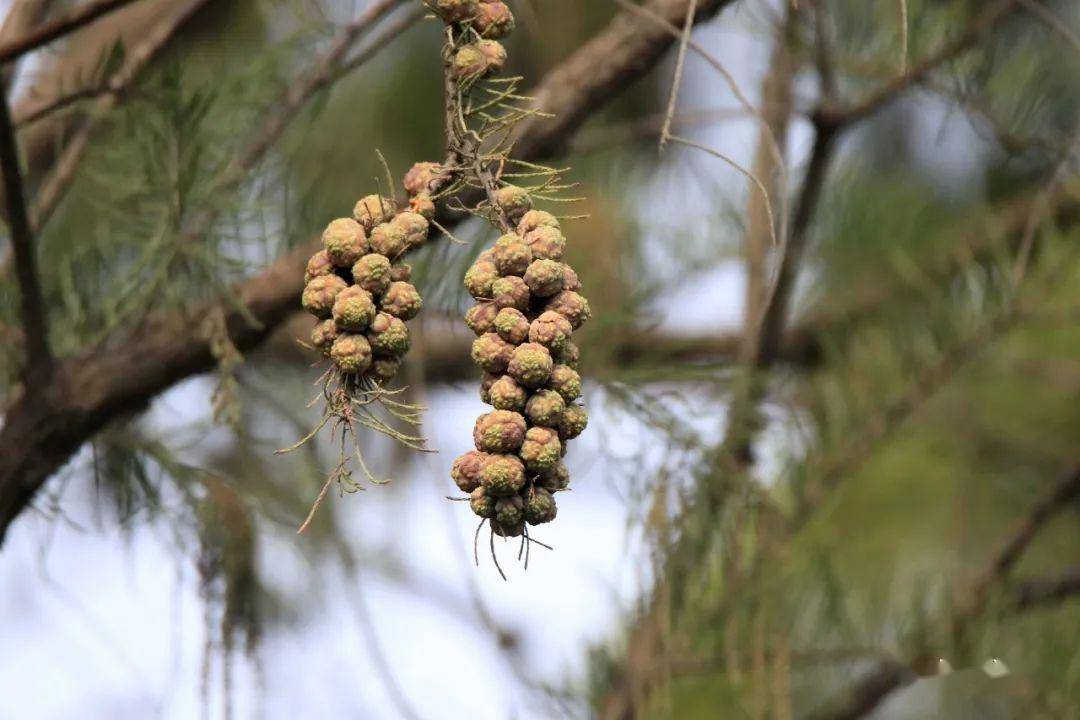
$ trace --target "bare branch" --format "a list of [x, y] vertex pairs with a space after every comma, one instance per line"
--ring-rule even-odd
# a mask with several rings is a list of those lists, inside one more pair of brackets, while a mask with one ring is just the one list
[[1078, 466], [1047, 491], [1032, 507], [1024, 518], [1019, 521], [994, 557], [989, 566], [974, 583], [972, 593], [977, 610], [979, 608], [992, 584], [1006, 579], [1024, 552], [1048, 521], [1067, 508], [1080, 497], [1080, 466]]
[[820, 115], [825, 124], [836, 127], [847, 125], [874, 113], [897, 98], [942, 65], [954, 59], [975, 45], [989, 29], [1007, 17], [1019, 7], [1020, 0], [998, 0], [986, 7], [971, 20], [960, 34], [904, 73], [886, 82], [859, 102], [843, 108], [822, 108]]
[[775, 230], [775, 220], [768, 191], [762, 180], [735, 160], [715, 149], [680, 136], [669, 135], [668, 139], [673, 142], [702, 151], [724, 161], [752, 182], [756, 187], [764, 203], [768, 219], [769, 233], [774, 246], [778, 245]]
[[77, 6], [64, 15], [40, 26], [21, 37], [10, 40], [0, 44], [0, 64], [6, 63], [31, 51], [79, 29], [103, 16], [138, 0], [95, 0]]
[[48, 340], [48, 327], [33, 240], [33, 235], [25, 203], [19, 155], [6, 97], [0, 94], [0, 168], [2, 172], [10, 233], [10, 240], [13, 250], [20, 294], [22, 320], [25, 339], [24, 395], [36, 395], [37, 386], [48, 379], [53, 365]]
[[683, 73], [687, 47], [693, 26], [696, 9], [696, 0], [691, 0], [687, 7], [686, 15], [678, 50], [675, 70], [667, 108], [659, 140], [659, 149], [662, 150], [670, 135], [671, 123], [676, 110]]
[[1023, 611], [1036, 607], [1057, 603], [1080, 594], [1080, 567], [1074, 567], [1055, 577], [1032, 579], [1028, 579], [1016, 584], [1012, 594], [1013, 608], [1017, 611]]

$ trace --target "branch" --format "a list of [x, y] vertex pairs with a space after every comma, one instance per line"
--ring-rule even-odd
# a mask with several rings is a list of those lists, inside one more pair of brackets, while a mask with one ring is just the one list
[[0, 44], [0, 64], [4, 64], [48, 43], [73, 32], [109, 13], [137, 0], [95, 0], [74, 8], [64, 15], [40, 26], [21, 37], [10, 40]]
[[[136, 65], [137, 48], [149, 46], [162, 27], [176, 26], [177, 31], [198, 28], [198, 21], [211, 7], [224, 5], [231, 0], [146, 0], [115, 12], [68, 38], [65, 44], [51, 47], [48, 53], [39, 53], [29, 87], [12, 106], [12, 117], [17, 128], [20, 120], [34, 113], [100, 70], [102, 60], [119, 44], [126, 48], [121, 72]], [[108, 95], [75, 111], [48, 115], [31, 125], [20, 126], [19, 139], [24, 161], [24, 181], [29, 195], [40, 198], [40, 189], [50, 176], [58, 174], [58, 164], [73, 158], [69, 166], [76, 168], [82, 153], [68, 153], [67, 149], [82, 133], [86, 122], [95, 125], [119, 98]], [[0, 215], [5, 207], [0, 203]]]
[[[280, 137], [285, 128], [307, 102], [319, 91], [341, 77], [346, 56], [355, 43], [380, 21], [399, 6], [404, 4], [407, 0], [376, 0], [336, 34], [330, 46], [316, 61], [309, 70], [290, 86], [282, 98], [276, 103], [274, 112], [269, 114], [261, 127], [233, 160], [221, 180], [219, 190], [226, 191], [246, 179], [247, 173]], [[380, 49], [393, 40], [418, 17], [419, 13], [411, 13], [406, 23], [401, 23], [384, 36], [375, 48]], [[366, 53], [364, 60], [370, 58], [373, 53]]]
[[[145, 408], [156, 395], [182, 379], [213, 369], [215, 361], [206, 339], [198, 331], [200, 321], [218, 307], [197, 309], [181, 315], [154, 315], [136, 331], [121, 325], [98, 346], [61, 361], [47, 390], [48, 402], [30, 403], [21, 398], [10, 409], [0, 436], [0, 543], [14, 520], [25, 510], [48, 477], [62, 467], [82, 444], [110, 422]], [[653, 66], [672, 43], [666, 33], [653, 31], [647, 24], [621, 14], [547, 76], [532, 95], [543, 99], [542, 110], [559, 114], [556, 120], [526, 123], [519, 134], [516, 156], [525, 160], [540, 160], [568, 144], [573, 133], [587, 117]], [[318, 242], [313, 240], [270, 265], [265, 271], [235, 288], [237, 301], [259, 324], [253, 327], [246, 314], [236, 310], [226, 314], [226, 325], [235, 347], [242, 353], [257, 346], [294, 311], [303, 283], [303, 266]], [[650, 4], [666, 14], [682, 17], [686, 0], [653, 0]], [[699, 4], [698, 20], [712, 16], [726, 2], [715, 0]]]
[[48, 329], [31, 228], [25, 202], [19, 155], [6, 97], [0, 94], [0, 168], [2, 172], [10, 233], [10, 240], [13, 250], [19, 288], [26, 354], [23, 372], [24, 395], [36, 395], [37, 385], [47, 380], [52, 367], [52, 357], [48, 342]]
[[1012, 597], [1012, 608], [1017, 611], [1023, 611], [1036, 607], [1060, 602], [1073, 596], [1080, 595], [1080, 567], [1074, 567], [1055, 577], [1049, 578], [1030, 579], [1016, 584]]
[[[1003, 582], [1021, 555], [1048, 520], [1080, 497], [1080, 466], [1077, 466], [1042, 497], [1019, 523], [985, 570], [972, 585], [970, 603], [958, 607], [953, 613], [954, 639], [962, 637], [970, 623], [986, 611], [986, 599], [992, 586]], [[925, 666], [930, 655], [929, 648], [923, 648], [915, 660], [908, 666], [892, 663], [881, 663], [861, 679], [845, 696], [843, 700], [825, 711], [812, 715], [813, 720], [858, 720], [874, 710], [894, 691], [909, 684], [916, 676], [914, 670]], [[1072, 570], [1059, 578], [1022, 584], [1013, 595], [1012, 610], [1023, 610], [1045, 602], [1058, 600], [1080, 591], [1080, 572]]]
[[994, 583], [1005, 580], [1021, 556], [1047, 522], [1080, 497], [1080, 465], [1063, 478], [1036, 502], [1025, 517], [1014, 528], [989, 566], [974, 584], [972, 592], [976, 609], [982, 606], [989, 589]]
[[[144, 39], [136, 44], [127, 55], [124, 65], [106, 82], [106, 90], [94, 109], [71, 134], [57, 157], [50, 156], [50, 162], [45, 171], [44, 179], [40, 182], [30, 214], [30, 226], [35, 233], [40, 232], [59, 204], [74, 178], [93, 133], [106, 113], [122, 101], [126, 93], [142, 72], [162, 51], [181, 29], [199, 12], [211, 4], [214, 0], [187, 0], [187, 5], [167, 13], [148, 31], [140, 34]], [[56, 101], [50, 101], [43, 105], [30, 103], [28, 108], [16, 113], [15, 124], [28, 122], [27, 118], [42, 118]], [[27, 137], [24, 133], [24, 151], [29, 143], [32, 147], [27, 152], [31, 161], [47, 148], [42, 144], [43, 135], [53, 135], [49, 128], [42, 128], [43, 134]], [[0, 279], [6, 275], [10, 266], [10, 248], [6, 247], [0, 250]], [[69, 135], [63, 128], [54, 128], [56, 136]], [[51, 143], [47, 149], [51, 153]]]
[[[609, 379], [612, 370], [624, 371], [646, 368], [652, 371], [675, 370], [683, 373], [689, 367], [707, 369], [733, 365], [737, 360], [741, 338], [739, 334], [695, 334], [667, 333], [657, 330], [630, 331], [614, 333], [604, 348], [607, 361], [602, 365], [586, 365], [584, 373]], [[470, 360], [469, 355], [473, 334], [461, 331], [459, 317], [433, 317], [427, 314], [422, 329], [423, 342], [416, 355], [409, 357], [423, 365], [425, 378], [432, 383], [453, 383], [472, 380], [476, 378], [476, 367]], [[310, 333], [311, 316], [297, 311], [264, 344], [263, 351], [277, 361], [309, 364], [318, 359], [316, 355], [298, 345], [295, 339]], [[794, 364], [806, 365], [808, 360], [797, 356], [809, 348], [793, 345], [784, 347]]]
[[829, 125], [838, 126], [847, 125], [869, 116], [896, 99], [907, 90], [921, 81], [940, 66], [954, 59], [974, 46], [988, 30], [1020, 7], [1020, 0], [998, 0], [986, 7], [968, 23], [963, 32], [904, 73], [885, 83], [859, 102], [843, 108], [821, 110], [822, 119]]
[[[31, 213], [31, 222], [36, 231], [40, 232], [59, 205], [76, 174], [92, 136], [98, 125], [110, 110], [118, 105], [143, 71], [162, 51], [188, 20], [209, 4], [210, 0], [195, 0], [180, 14], [166, 18], [154, 26], [142, 41], [135, 45], [124, 64], [107, 82], [101, 100], [66, 144], [52, 170], [43, 180], [39, 187]], [[40, 118], [47, 107], [27, 116]]]
[[[617, 15], [603, 31], [582, 46], [551, 73], [533, 94], [539, 111], [556, 114], [552, 118], [531, 117], [518, 125], [516, 154], [525, 157], [550, 157], [564, 154], [574, 133], [588, 117], [626, 87], [646, 74], [668, 50], [680, 33], [671, 35], [666, 28], [634, 12], [624, 11]], [[669, 24], [682, 23], [690, 0], [650, 0], [639, 9], [660, 16]], [[699, 24], [713, 17], [734, 0], [699, 0], [694, 22]]]
[[878, 663], [873, 670], [867, 673], [854, 685], [846, 691], [842, 697], [834, 702], [835, 706], [810, 714], [806, 720], [858, 720], [876, 708], [885, 696], [914, 682], [918, 677], [907, 665], [895, 660], [885, 660]]

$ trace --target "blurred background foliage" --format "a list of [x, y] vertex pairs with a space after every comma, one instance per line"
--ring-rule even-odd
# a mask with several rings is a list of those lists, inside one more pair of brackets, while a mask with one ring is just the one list
[[[1071, 717], [1080, 707], [1080, 608], [1074, 599], [1019, 611], [997, 595], [960, 641], [949, 619], [1026, 508], [1080, 463], [1080, 188], [1073, 158], [1080, 114], [1080, 8], [1065, 0], [1040, 4], [1066, 31], [1021, 10], [967, 52], [843, 137], [811, 226], [790, 329], [809, 349], [770, 369], [752, 483], [771, 505], [740, 494], [711, 522], [707, 555], [668, 567], [670, 538], [696, 521], [683, 499], [699, 486], [729, 483], [729, 469], [717, 460], [726, 402], [741, 373], [728, 341], [739, 333], [739, 281], [749, 186], [744, 177], [683, 146], [656, 153], [656, 122], [671, 85], [670, 60], [592, 118], [562, 163], [587, 200], [573, 208], [569, 255], [592, 301], [595, 320], [578, 335], [598, 437], [617, 436], [631, 419], [642, 428], [638, 451], [611, 458], [602, 475], [624, 498], [627, 524], [646, 541], [641, 607], [626, 611], [625, 631], [590, 649], [589, 676], [542, 688], [562, 714], [604, 714], [617, 694], [632, 691], [640, 717], [800, 718], [827, 704], [884, 655], [907, 661], [931, 649], [958, 669], [897, 693], [873, 717]], [[62, 355], [87, 346], [148, 310], [185, 310], [207, 301], [232, 304], [231, 283], [253, 274], [385, 182], [377, 148], [397, 178], [414, 162], [442, 156], [440, 36], [432, 22], [416, 23], [372, 59], [316, 95], [235, 192], [218, 184], [235, 151], [339, 26], [357, 14], [352, 4], [304, 0], [210, 1], [144, 73], [133, 92], [101, 118], [71, 187], [38, 239], [53, 346]], [[59, 523], [67, 484], [92, 482], [102, 527], [154, 526], [181, 564], [195, 563], [206, 607], [207, 650], [246, 650], [257, 664], [259, 638], [296, 627], [317, 611], [329, 561], [349, 575], [370, 569], [423, 593], [389, 537], [371, 537], [360, 553], [347, 532], [348, 509], [324, 513], [292, 551], [307, 555], [303, 595], [261, 577], [318, 492], [329, 449], [320, 445], [284, 459], [269, 454], [285, 438], [307, 432], [312, 358], [294, 344], [307, 325], [291, 322], [211, 383], [233, 408], [224, 431], [207, 416], [184, 428], [134, 417], [108, 428], [47, 489], [36, 510]], [[898, 3], [826, 1], [793, 11], [776, 4], [737, 3], [695, 37], [738, 70], [743, 91], [756, 98], [780, 15], [794, 13], [794, 113], [787, 151], [794, 197], [806, 156], [807, 114], [818, 95], [814, 7], [820, 14], [841, 97], [855, 100], [898, 72]], [[426, 311], [407, 375], [415, 397], [476, 383], [459, 356], [464, 333], [447, 322], [468, 304], [459, 278], [492, 233], [466, 222], [454, 234], [470, 243], [435, 242], [413, 260]], [[611, 20], [616, 3], [523, 0], [515, 4], [519, 30], [509, 42], [510, 70], [535, 82]], [[1051, 577], [1080, 565], [1080, 517], [1075, 501], [1042, 530], [1012, 573], [1018, 578]], [[989, 2], [907, 0], [909, 66], [930, 54]], [[665, 613], [663, 658], [626, 654], [655, 598], [650, 583], [674, 569], [688, 589]], [[17, 393], [18, 295], [12, 272], [0, 277], [0, 356], [7, 400]], [[692, 60], [680, 112], [735, 104], [719, 77]], [[403, 483], [433, 474], [429, 463], [373, 436], [371, 453]], [[84, 78], [119, 50], [76, 34], [55, 51], [93, 59], [71, 76]], [[372, 503], [388, 515], [407, 516], [409, 497], [393, 485], [333, 504]], [[663, 671], [640, 688], [625, 689], [627, 664], [662, 663]], [[729, 125], [680, 121], [682, 134], [718, 143]], [[749, 165], [755, 133], [752, 120], [735, 117], [742, 163]], [[1033, 252], [1019, 284], [1013, 283], [1018, 250], [1030, 234]], [[994, 682], [979, 668], [996, 657], [1015, 672]], [[49, 55], [22, 69], [21, 92], [28, 93]], [[211, 212], [210, 228], [193, 243], [184, 229]], [[752, 49], [740, 59], [721, 46], [736, 40]]]

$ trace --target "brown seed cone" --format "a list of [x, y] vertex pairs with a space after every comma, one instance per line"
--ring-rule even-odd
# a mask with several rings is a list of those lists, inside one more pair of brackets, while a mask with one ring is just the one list
[[492, 298], [494, 302], [500, 309], [510, 307], [525, 312], [529, 310], [531, 294], [528, 287], [523, 279], [515, 276], [507, 276], [496, 279], [491, 286]]
[[418, 162], [413, 165], [404, 177], [403, 184], [404, 188], [408, 194], [414, 196], [430, 192], [436, 183], [442, 180], [445, 175], [442, 165], [436, 162]]
[[523, 343], [529, 338], [530, 324], [527, 318], [520, 310], [510, 307], [499, 309], [493, 324], [495, 330], [501, 338], [513, 345], [519, 345]]
[[471, 358], [477, 365], [488, 372], [499, 373], [506, 371], [515, 348], [500, 337], [494, 333], [486, 333], [475, 340], [472, 345]]
[[518, 413], [501, 410], [496, 410], [479, 417], [474, 425], [473, 436], [476, 449], [488, 453], [512, 453], [517, 451], [521, 446], [526, 434], [527, 426], [524, 417]]
[[454, 461], [451, 471], [451, 477], [462, 492], [471, 493], [482, 485], [480, 474], [484, 460], [488, 457], [486, 453], [474, 450], [461, 455]]
[[501, 309], [492, 303], [481, 303], [474, 306], [467, 311], [465, 315], [465, 321], [468, 327], [478, 336], [486, 333], [495, 332], [494, 321]]

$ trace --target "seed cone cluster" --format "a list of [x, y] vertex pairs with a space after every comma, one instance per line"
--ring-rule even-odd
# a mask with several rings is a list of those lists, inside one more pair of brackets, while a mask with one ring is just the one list
[[506, 62], [507, 52], [498, 40], [510, 34], [515, 28], [515, 19], [507, 4], [499, 0], [427, 0], [428, 7], [447, 24], [468, 23], [478, 40], [458, 47], [450, 61], [450, 73], [455, 80], [467, 80], [478, 79], [500, 71]]
[[575, 272], [563, 260], [566, 242], [557, 219], [545, 211], [531, 209], [530, 194], [515, 186], [504, 186], [495, 198], [504, 215], [517, 223], [516, 232], [500, 237], [492, 248], [483, 251], [465, 275], [465, 287], [478, 303], [465, 314], [466, 323], [477, 336], [472, 348], [472, 359], [485, 372], [481, 385], [481, 399], [494, 409], [477, 419], [473, 434], [476, 449], [455, 459], [451, 476], [461, 491], [470, 494], [470, 507], [479, 517], [489, 519], [493, 531], [500, 536], [520, 536], [526, 524], [535, 525], [554, 520], [557, 509], [554, 494], [569, 487], [569, 475], [563, 462], [568, 442], [581, 434], [587, 423], [586, 411], [577, 403], [581, 395], [581, 379], [577, 371], [579, 354], [571, 335], [591, 317], [588, 301], [579, 293], [581, 285]]
[[416, 316], [423, 303], [417, 290], [411, 283], [411, 267], [399, 260], [405, 253], [423, 244], [429, 236], [429, 220], [433, 217], [434, 204], [411, 204], [409, 209], [399, 211], [392, 199], [371, 194], [358, 201], [351, 218], [339, 218], [329, 223], [322, 236], [323, 248], [308, 260], [301, 306], [319, 320], [311, 334], [311, 344], [329, 358], [341, 374], [358, 379], [369, 379], [381, 386], [395, 376], [410, 345], [409, 332], [405, 322]]

